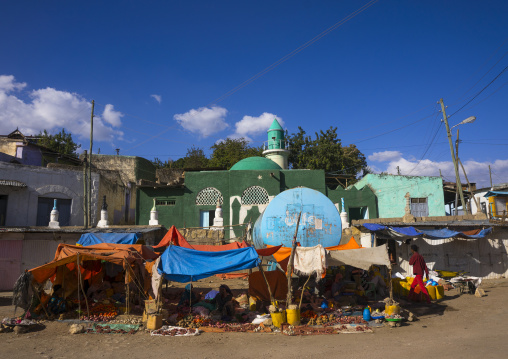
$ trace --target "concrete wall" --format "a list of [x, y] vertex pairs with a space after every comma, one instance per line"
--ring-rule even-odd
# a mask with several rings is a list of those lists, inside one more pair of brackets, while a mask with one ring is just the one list
[[408, 192], [411, 198], [428, 198], [428, 202], [429, 216], [445, 216], [445, 209], [443, 187], [441, 177], [411, 176], [402, 176], [379, 174], [368, 174], [353, 186], [354, 188], [361, 189], [367, 186], [371, 188], [377, 198], [378, 214], [380, 218], [386, 218], [401, 217], [405, 215], [406, 200], [405, 196]]
[[[250, 222], [254, 223], [268, 204], [252, 205], [242, 204], [242, 196], [247, 187], [258, 186], [264, 188], [270, 201], [278, 194], [288, 189], [302, 186], [316, 190], [330, 197], [334, 201], [340, 201], [341, 196], [347, 198], [347, 205], [352, 206], [356, 203], [367, 206], [371, 209], [371, 216], [377, 216], [374, 194], [369, 189], [348, 191], [342, 190], [328, 190], [325, 185], [325, 176], [324, 171], [318, 170], [247, 170], [243, 171], [215, 171], [189, 172], [185, 174], [185, 188], [166, 188], [162, 187], [154, 188], [143, 187], [138, 190], [137, 197], [137, 203], [136, 224], [144, 225], [148, 224], [151, 209], [153, 205], [153, 198], [160, 200], [170, 199], [175, 201], [174, 205], [157, 207], [159, 214], [159, 223], [168, 228], [173, 224], [178, 228], [200, 227], [200, 211], [216, 209], [216, 204], [204, 205], [196, 205], [196, 197], [201, 190], [208, 187], [216, 188], [223, 195], [223, 217], [225, 226], [241, 224]], [[244, 233], [244, 227], [238, 226], [226, 230], [225, 239], [242, 237]]]
[[[83, 226], [83, 177], [82, 170], [78, 166], [76, 170], [52, 168], [5, 163], [0, 162], [0, 167], [1, 179], [16, 180], [26, 184], [27, 188], [20, 188], [4, 186], [0, 186], [0, 194], [4, 195], [8, 195], [7, 206], [6, 226], [20, 227], [36, 225], [37, 217], [38, 197], [49, 197], [67, 199], [72, 199], [70, 225], [73, 226]], [[99, 175], [92, 172], [92, 223], [95, 223], [97, 219], [97, 200], [99, 184]]]
[[409, 264], [410, 252], [410, 245], [415, 244], [419, 247], [420, 254], [424, 257], [429, 269], [437, 269], [451, 271], [467, 271], [467, 275], [480, 277], [488, 279], [500, 278], [508, 276], [508, 228], [502, 228], [496, 227], [493, 232], [483, 239], [446, 239], [440, 240], [418, 239], [412, 241], [408, 244], [403, 244], [400, 246], [396, 246], [399, 266], [401, 271], [409, 275], [413, 275], [412, 268]]

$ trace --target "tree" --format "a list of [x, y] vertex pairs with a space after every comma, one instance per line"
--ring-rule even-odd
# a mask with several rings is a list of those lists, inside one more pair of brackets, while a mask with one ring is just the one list
[[315, 133], [315, 140], [308, 136], [300, 126], [297, 133], [293, 134], [286, 133], [286, 137], [291, 151], [288, 160], [291, 169], [322, 169], [326, 172], [339, 172], [343, 174], [356, 174], [363, 170], [367, 165], [365, 157], [357, 148], [354, 144], [343, 147], [340, 140], [337, 135], [337, 128], [331, 127], [324, 132], [321, 130]]
[[45, 130], [38, 135], [37, 144], [44, 147], [52, 150], [59, 153], [75, 157], [78, 157], [76, 150], [82, 146], [74, 142], [70, 133], [66, 133], [64, 128], [58, 134], [52, 135]]
[[209, 164], [210, 167], [219, 167], [229, 170], [234, 164], [243, 159], [249, 157], [262, 155], [262, 147], [250, 147], [247, 140], [244, 138], [232, 139], [228, 138], [211, 146], [212, 153]]
[[204, 153], [203, 149], [196, 147], [192, 146], [191, 148], [187, 149], [187, 153], [183, 160], [183, 168], [204, 168], [208, 166], [209, 160]]

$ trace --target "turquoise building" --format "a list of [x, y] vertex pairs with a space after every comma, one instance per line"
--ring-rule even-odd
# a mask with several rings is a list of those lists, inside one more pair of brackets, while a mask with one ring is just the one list
[[263, 157], [252, 157], [241, 160], [228, 171], [202, 171], [186, 172], [183, 184], [168, 185], [164, 184], [138, 184], [136, 220], [136, 224], [147, 225], [154, 198], [158, 212], [159, 223], [168, 228], [173, 225], [179, 228], [201, 227], [206, 228], [213, 225], [217, 202], [221, 205], [226, 238], [241, 237], [245, 229], [238, 224], [254, 223], [274, 197], [285, 190], [297, 187], [306, 187], [320, 192], [329, 198], [341, 212], [341, 198], [345, 199], [345, 209], [349, 214], [349, 219], [377, 218], [376, 198], [371, 189], [367, 187], [362, 189], [352, 188], [346, 190], [340, 187], [333, 189], [326, 185], [325, 171], [321, 170], [288, 170], [288, 158], [289, 152], [282, 128], [276, 118], [267, 132], [268, 139], [265, 143]]
[[359, 190], [370, 188], [374, 193], [377, 198], [377, 207], [379, 218], [392, 218], [403, 217], [405, 214], [405, 209], [409, 200], [410, 213], [416, 217], [439, 216], [446, 216], [445, 209], [443, 186], [443, 182], [441, 177], [422, 176], [409, 176], [382, 174], [368, 174], [352, 186]]

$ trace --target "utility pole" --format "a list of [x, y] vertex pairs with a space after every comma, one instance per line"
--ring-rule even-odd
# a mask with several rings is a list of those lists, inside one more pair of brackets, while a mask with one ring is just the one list
[[443, 116], [443, 120], [445, 124], [451, 153], [455, 172], [456, 180], [456, 186], [459, 186], [459, 193], [461, 201], [464, 209], [465, 207], [464, 196], [463, 194], [461, 182], [459, 174], [457, 161], [455, 155], [452, 142], [452, 137], [444, 104], [442, 97], [439, 102], [440, 102], [442, 110]]
[[84, 186], [83, 199], [84, 221], [84, 229], [88, 229], [88, 200], [87, 189], [88, 185], [87, 176], [87, 150], [84, 150], [83, 172], [83, 182]]
[[492, 178], [491, 167], [489, 164], [489, 170], [490, 182], [491, 190], [493, 190]]
[[397, 172], [400, 177], [400, 167], [399, 166], [395, 167], [397, 168]]
[[91, 215], [91, 207], [92, 209], [91, 203], [92, 181], [91, 164], [92, 166], [92, 158], [93, 136], [93, 129], [94, 107], [94, 100], [92, 100], [91, 119], [90, 141], [89, 158], [88, 164], [89, 168], [88, 185], [88, 223], [91, 228], [92, 224]]

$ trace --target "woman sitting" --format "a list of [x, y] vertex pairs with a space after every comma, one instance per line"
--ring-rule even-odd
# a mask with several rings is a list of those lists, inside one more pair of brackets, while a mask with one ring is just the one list
[[221, 285], [219, 288], [219, 292], [211, 302], [217, 305], [217, 312], [221, 315], [223, 320], [230, 320], [234, 316], [233, 295], [231, 289], [226, 285]]

